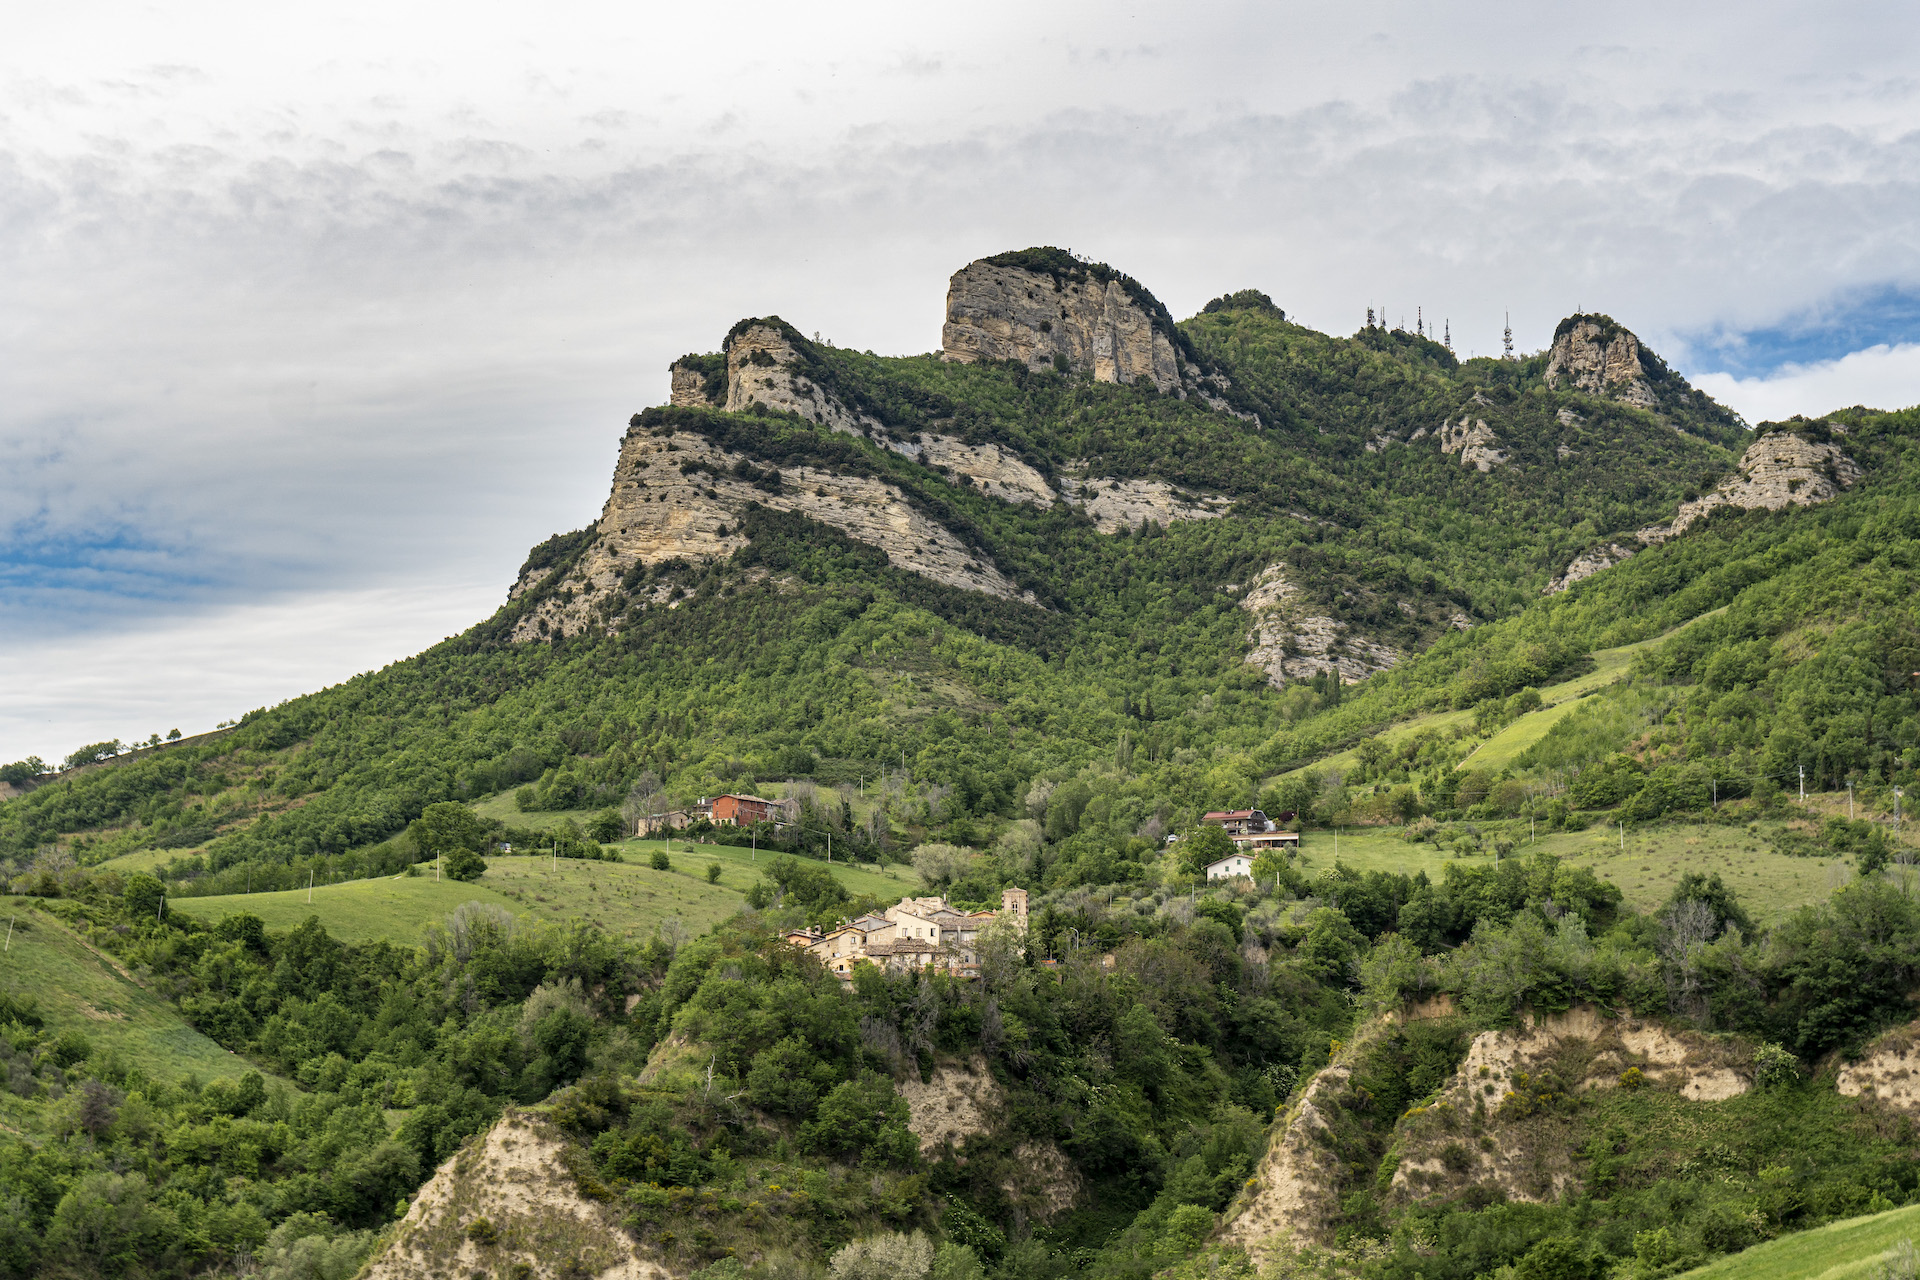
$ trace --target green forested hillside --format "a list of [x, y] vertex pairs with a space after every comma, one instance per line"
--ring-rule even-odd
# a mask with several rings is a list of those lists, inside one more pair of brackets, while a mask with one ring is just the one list
[[[231, 732], [56, 776], [10, 766], [25, 792], [0, 803], [0, 850], [11, 885], [255, 1075], [187, 1053], [147, 1061], [74, 1036], [14, 981], [0, 1019], [22, 1134], [0, 1138], [0, 1268], [13, 1275], [190, 1275], [260, 1263], [276, 1278], [351, 1272], [435, 1166], [511, 1104], [542, 1104], [578, 1145], [573, 1171], [676, 1276], [815, 1275], [853, 1238], [921, 1229], [942, 1242], [941, 1280], [1244, 1274], [1250, 1264], [1217, 1234], [1301, 1093], [1329, 1062], [1361, 1083], [1329, 1101], [1335, 1205], [1295, 1272], [1400, 1277], [1667, 1275], [1784, 1232], [1905, 1202], [1920, 1188], [1920, 1152], [1902, 1112], [1835, 1092], [1834, 1063], [1911, 1017], [1920, 939], [1908, 878], [1916, 844], [1892, 811], [1920, 765], [1920, 413], [1859, 410], [1761, 428], [1841, 450], [1863, 477], [1822, 506], [1719, 512], [1556, 595], [1541, 592], [1582, 551], [1662, 520], [1728, 474], [1750, 437], [1660, 365], [1657, 412], [1545, 385], [1545, 359], [1462, 362], [1419, 334], [1318, 335], [1248, 290], [1178, 325], [1179, 348], [1225, 407], [1056, 368], [861, 354], [787, 334], [802, 373], [881, 425], [857, 435], [792, 415], [680, 405], [637, 413], [629, 432], [714, 443], [771, 492], [796, 467], [875, 480], [1032, 596], [1024, 601], [939, 584], [902, 557], [791, 510], [745, 509], [724, 558], [634, 563], [580, 635], [514, 643], [516, 624], [565, 592], [596, 532], [560, 535], [533, 550], [512, 603], [427, 653], [247, 717]], [[1412, 1196], [1393, 1172], [1474, 1034], [1577, 1005], [1725, 1035], [1754, 1090], [1718, 1101], [1521, 1086], [1477, 1116], [1442, 1169], [1525, 1136], [1570, 1171], [1562, 1191], [1531, 1198], [1494, 1181]], [[1035, 895], [1029, 936], [990, 954], [976, 983], [864, 972], [849, 992], [777, 935], [867, 910], [911, 886], [983, 905], [1014, 884]], [[1053, 483], [1155, 481], [1227, 501], [1226, 515], [1102, 530], [1080, 507], [1008, 503], [904, 447], [932, 434], [999, 448]], [[1248, 590], [1281, 566], [1309, 612], [1399, 659], [1355, 684], [1326, 673], [1277, 683], [1253, 663]], [[749, 846], [714, 862], [683, 847], [657, 872], [624, 837], [633, 818], [718, 792], [778, 788], [796, 811], [782, 828], [696, 833]], [[962, 1160], [910, 1140], [894, 1085], [976, 1058], [1006, 1096], [1006, 1121]], [[1310, 831], [1303, 858], [1264, 857], [1253, 882], [1206, 885], [1202, 810], [1256, 804]], [[1004, 1182], [1031, 1142], [1056, 1146], [1080, 1193], [1043, 1221]], [[1432, 438], [1483, 421], [1505, 460], [1482, 471]], [[655, 1046], [706, 1056], [701, 1084], [638, 1077]], [[1380, 1017], [1445, 995], [1453, 1012], [1395, 1032]], [[658, 880], [701, 910], [662, 914], [634, 897]], [[312, 880], [338, 927], [305, 918], [291, 892]], [[548, 848], [547, 883], [496, 850]], [[407, 875], [435, 857], [470, 890]], [[1697, 844], [1721, 861], [1675, 867], [1654, 861]], [[822, 859], [832, 855], [894, 874], [836, 877]], [[1768, 896], [1742, 896], [1764, 851]], [[1366, 832], [1350, 864], [1331, 843]]]

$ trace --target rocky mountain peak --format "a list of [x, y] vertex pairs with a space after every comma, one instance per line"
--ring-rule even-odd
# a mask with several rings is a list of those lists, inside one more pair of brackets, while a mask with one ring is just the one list
[[1102, 264], [1086, 263], [1050, 246], [1007, 253], [969, 263], [951, 277], [943, 335], [943, 356], [951, 361], [1008, 360], [1093, 374], [1095, 381], [1118, 383], [1150, 382], [1162, 393], [1183, 393], [1183, 382], [1199, 374], [1199, 369], [1185, 370], [1176, 330], [1167, 309], [1138, 282]]
[[1643, 348], [1637, 336], [1604, 314], [1581, 314], [1566, 318], [1557, 327], [1544, 376], [1550, 388], [1581, 391], [1652, 411], [1659, 407], [1659, 399], [1649, 379]]

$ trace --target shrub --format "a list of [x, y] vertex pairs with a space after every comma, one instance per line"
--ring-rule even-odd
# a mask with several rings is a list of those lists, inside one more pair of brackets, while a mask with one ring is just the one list
[[1756, 1050], [1754, 1064], [1755, 1083], [1763, 1087], [1794, 1083], [1799, 1077], [1799, 1062], [1793, 1054], [1780, 1045], [1764, 1041]]
[[474, 851], [464, 848], [457, 848], [445, 857], [443, 864], [444, 875], [455, 881], [471, 882], [479, 879], [487, 869], [487, 863]]
[[657, 849], [650, 855], [650, 864], [653, 869], [660, 871], [668, 871], [671, 867], [671, 862], [667, 853], [662, 849]]

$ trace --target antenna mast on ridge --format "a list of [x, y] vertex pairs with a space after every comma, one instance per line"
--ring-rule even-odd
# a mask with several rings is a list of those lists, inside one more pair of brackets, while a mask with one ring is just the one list
[[1513, 360], [1513, 332], [1511, 326], [1510, 311], [1506, 315], [1506, 323], [1503, 335], [1503, 359]]

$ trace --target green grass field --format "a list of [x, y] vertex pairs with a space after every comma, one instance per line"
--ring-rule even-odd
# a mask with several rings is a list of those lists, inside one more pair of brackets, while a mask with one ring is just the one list
[[[1657, 637], [1629, 645], [1593, 652], [1594, 670], [1573, 679], [1540, 689], [1543, 707], [1511, 723], [1480, 745], [1456, 767], [1497, 770], [1506, 767], [1576, 706], [1579, 700], [1624, 678], [1636, 653], [1659, 646], [1692, 624], [1724, 611], [1724, 607], [1701, 615]], [[1473, 722], [1473, 713], [1465, 709], [1430, 713], [1400, 722], [1375, 735], [1388, 745], [1396, 745], [1422, 732], [1446, 730]], [[1325, 769], [1331, 767], [1347, 773], [1360, 764], [1356, 750], [1349, 749], [1321, 758], [1301, 768]]]
[[1902, 1240], [1920, 1240], [1920, 1206], [1910, 1206], [1878, 1214], [1844, 1220], [1761, 1244], [1684, 1274], [1680, 1280], [1864, 1280], [1876, 1273], [1887, 1251]]
[[711, 858], [681, 862], [676, 852], [676, 870], [661, 872], [636, 859], [621, 863], [588, 862], [516, 856], [489, 858], [489, 869], [480, 883], [498, 892], [516, 913], [559, 924], [582, 920], [617, 936], [643, 939], [652, 935], [662, 922], [677, 916], [690, 934], [704, 933], [714, 924], [736, 913], [742, 907], [744, 886], [709, 885], [701, 873]]
[[[769, 854], [725, 846], [695, 845], [673, 840], [668, 871], [654, 871], [648, 857], [666, 842], [634, 840], [619, 844], [625, 862], [594, 862], [515, 855], [490, 857], [488, 871], [475, 883], [434, 880], [429, 863], [421, 876], [354, 881], [307, 890], [171, 899], [171, 908], [210, 921], [244, 911], [259, 916], [271, 930], [286, 930], [316, 915], [332, 936], [354, 943], [382, 940], [416, 946], [426, 925], [440, 921], [466, 901], [490, 902], [520, 916], [556, 923], [582, 919], [620, 937], [646, 938], [670, 917], [678, 917], [685, 929], [698, 934], [738, 911]], [[895, 867], [884, 873], [835, 863], [831, 871], [854, 894], [871, 894], [890, 902], [919, 889], [911, 870]], [[706, 882], [706, 868], [716, 862], [723, 868], [717, 885]]]
[[[723, 866], [721, 884], [744, 892], [760, 875], [759, 868], [771, 857], [768, 852], [710, 844], [693, 845], [677, 837], [671, 841], [670, 857], [674, 870], [704, 877], [706, 866], [717, 861]], [[832, 872], [852, 894], [869, 894], [890, 901], [922, 892], [917, 875], [908, 867], [893, 864], [879, 870], [868, 864], [832, 863]], [[629, 861], [644, 862], [654, 850], [665, 848], [668, 842], [657, 840], [628, 840], [617, 846]]]
[[213, 922], [233, 914], [249, 913], [261, 918], [270, 930], [287, 930], [316, 915], [330, 935], [352, 944], [384, 940], [407, 945], [418, 945], [424, 925], [442, 919], [465, 901], [488, 902], [519, 913], [515, 903], [482, 883], [468, 884], [448, 880], [434, 881], [430, 867], [424, 876], [359, 880], [328, 886], [305, 889], [274, 892], [169, 899], [169, 909]]
[[[1757, 921], [1773, 920], [1804, 904], [1822, 901], [1852, 873], [1843, 860], [1790, 857], [1774, 852], [1765, 832], [1752, 833], [1743, 828], [1668, 824], [1627, 830], [1623, 850], [1618, 827], [1596, 828], [1580, 832], [1541, 834], [1529, 845], [1524, 824], [1515, 832], [1518, 854], [1542, 849], [1619, 884], [1628, 903], [1644, 911], [1656, 908], [1666, 900], [1681, 875], [1690, 871], [1721, 874]], [[1310, 872], [1332, 866], [1337, 842], [1339, 861], [1358, 870], [1377, 870], [1408, 874], [1423, 870], [1437, 882], [1452, 854], [1429, 843], [1410, 844], [1381, 828], [1303, 832], [1302, 865]], [[1491, 862], [1491, 854], [1468, 859], [1477, 865]]]
[[[165, 999], [141, 987], [113, 960], [96, 951], [52, 915], [28, 908], [7, 912], [0, 934], [13, 922], [13, 937], [0, 957], [0, 979], [11, 994], [36, 997], [48, 1030], [55, 1035], [77, 1027], [100, 1052], [109, 1050], [154, 1078], [172, 1080], [190, 1072], [205, 1081], [221, 1076], [236, 1078], [255, 1068], [190, 1027]], [[32, 1111], [31, 1107], [6, 1093], [8, 1105]]]
[[189, 857], [201, 850], [165, 849], [143, 849], [109, 859], [99, 864], [96, 870], [105, 871], [117, 871], [123, 874], [138, 871], [151, 871], [177, 858]]
[[569, 819], [582, 828], [599, 810], [584, 809], [544, 812], [523, 812], [516, 808], [513, 791], [507, 791], [473, 802], [470, 806], [477, 814], [513, 826], [542, 831], [552, 828]]

